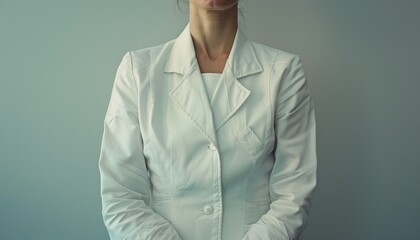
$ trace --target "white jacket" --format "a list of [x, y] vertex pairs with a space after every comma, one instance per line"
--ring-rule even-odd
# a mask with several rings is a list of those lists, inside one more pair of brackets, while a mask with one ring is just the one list
[[305, 228], [313, 194], [316, 184], [316, 128], [314, 107], [301, 61], [298, 55], [275, 49], [248, 40], [238, 27], [232, 50], [212, 99], [208, 99], [197, 62], [188, 24], [178, 38], [161, 45], [127, 52], [119, 65], [105, 118], [99, 163], [104, 221], [111, 239], [137, 240], [150, 239], [175, 240], [271, 240], [298, 239]]

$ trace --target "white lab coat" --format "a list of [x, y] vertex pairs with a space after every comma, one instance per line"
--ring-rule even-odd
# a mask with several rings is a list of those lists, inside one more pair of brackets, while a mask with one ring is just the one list
[[316, 184], [316, 128], [314, 107], [300, 57], [294, 54], [249, 41], [238, 27], [232, 49], [213, 97], [209, 99], [202, 81], [188, 24], [178, 38], [161, 45], [127, 52], [122, 59], [117, 71], [105, 120], [99, 162], [103, 218], [111, 239], [138, 240], [149, 239], [175, 240], [273, 240], [298, 239], [305, 228], [313, 194]]

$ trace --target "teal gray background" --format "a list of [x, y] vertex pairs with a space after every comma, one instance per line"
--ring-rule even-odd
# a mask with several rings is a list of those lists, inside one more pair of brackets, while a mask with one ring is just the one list
[[[420, 220], [420, 139], [420, 79], [419, 75], [420, 63], [420, 1], [360, 0], [348, 1], [326, 0], [246, 0], [242, 6], [244, 17], [242, 25], [250, 39], [301, 55], [315, 104], [317, 118], [319, 179], [306, 239], [340, 240], [389, 239], [418, 239]], [[0, 239], [15, 240], [76, 240], [108, 239], [106, 230], [102, 222], [99, 189], [99, 174], [97, 164], [105, 112], [118, 63], [126, 51], [160, 44], [177, 37], [188, 21], [188, 14], [178, 10], [174, 0], [71, 1], [55, 0], [0, 0]]]

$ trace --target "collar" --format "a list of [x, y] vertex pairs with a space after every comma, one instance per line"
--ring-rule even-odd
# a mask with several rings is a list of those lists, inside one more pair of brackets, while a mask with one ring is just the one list
[[[226, 63], [231, 69], [237, 79], [262, 71], [263, 69], [255, 53], [255, 51], [251, 43], [238, 26], [237, 30], [232, 48]], [[177, 39], [176, 38], [170, 55], [164, 69], [165, 72], [173, 72], [185, 75], [196, 63], [196, 57], [192, 38], [190, 30], [190, 24], [189, 22]]]

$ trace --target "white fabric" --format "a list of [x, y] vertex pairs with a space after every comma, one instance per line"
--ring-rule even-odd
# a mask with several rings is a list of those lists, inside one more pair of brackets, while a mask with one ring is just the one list
[[210, 102], [212, 98], [216, 88], [219, 82], [220, 78], [222, 74], [218, 73], [203, 73], [202, 72], [201, 77], [204, 83], [209, 100]]
[[125, 54], [117, 70], [109, 104], [106, 112], [99, 161], [103, 218], [111, 239], [138, 240], [176, 240], [275, 240], [298, 239], [304, 231], [316, 182], [316, 127], [314, 107], [300, 57], [295, 54], [272, 48], [248, 40], [238, 28], [232, 49], [211, 102], [208, 100], [195, 55], [188, 24], [179, 37], [159, 46], [130, 51]]

